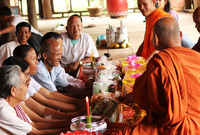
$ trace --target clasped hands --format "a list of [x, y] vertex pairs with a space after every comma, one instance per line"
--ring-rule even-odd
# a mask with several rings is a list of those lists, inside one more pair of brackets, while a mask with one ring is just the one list
[[68, 65], [65, 69], [65, 70], [67, 73], [75, 71], [78, 67], [79, 65], [79, 61], [76, 61]]

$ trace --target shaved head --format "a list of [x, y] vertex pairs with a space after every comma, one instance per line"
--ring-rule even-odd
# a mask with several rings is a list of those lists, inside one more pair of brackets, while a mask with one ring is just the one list
[[164, 17], [160, 19], [155, 23], [153, 30], [154, 34], [154, 38], [155, 38], [155, 34], [156, 35], [159, 42], [157, 48], [156, 48], [154, 44], [155, 49], [159, 49], [158, 50], [177, 46], [181, 41], [180, 35], [180, 31], [178, 22], [174, 18], [170, 17]]

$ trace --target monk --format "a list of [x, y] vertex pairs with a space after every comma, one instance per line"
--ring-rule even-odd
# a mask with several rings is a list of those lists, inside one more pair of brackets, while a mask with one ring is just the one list
[[187, 135], [200, 134], [200, 90], [199, 88], [200, 84], [200, 53], [197, 52], [191, 49], [181, 47], [181, 43], [182, 33], [180, 32], [178, 22], [173, 18], [169, 17], [165, 17], [158, 20], [155, 24], [153, 30], [153, 44], [155, 48], [160, 51], [152, 57], [147, 65], [146, 71], [142, 75], [136, 79], [135, 84], [133, 88], [133, 92], [127, 95], [126, 97], [131, 94], [133, 99], [140, 107], [146, 111], [147, 115], [134, 127], [127, 127], [124, 131], [120, 132], [120, 135], [173, 135]]
[[153, 31], [153, 27], [156, 21], [161, 18], [167, 16], [172, 16], [165, 12], [161, 9], [160, 8], [156, 9], [155, 4], [156, 4], [156, 0], [138, 0], [138, 7], [141, 12], [146, 18], [146, 28], [144, 40], [142, 44], [140, 46], [136, 53], [137, 56], [141, 56], [145, 58], [145, 59], [148, 58], [150, 54], [154, 51], [153, 42], [152, 44]]
[[[198, 32], [200, 33], [200, 6], [197, 8], [196, 8], [193, 14], [193, 20], [195, 24], [195, 26]], [[192, 49], [197, 51], [200, 52], [200, 37], [198, 41]]]

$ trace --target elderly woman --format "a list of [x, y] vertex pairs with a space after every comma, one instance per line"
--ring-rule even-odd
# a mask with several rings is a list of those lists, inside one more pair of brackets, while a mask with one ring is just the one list
[[34, 128], [32, 128], [32, 126], [26, 122], [25, 122], [18, 118], [14, 109], [18, 104], [26, 99], [26, 93], [28, 89], [26, 83], [27, 80], [26, 79], [24, 74], [18, 66], [2, 66], [0, 69], [0, 86], [1, 84], [0, 91], [0, 134], [19, 134], [36, 133], [37, 130]]
[[[27, 77], [27, 73], [29, 69], [27, 69], [26, 62], [21, 60], [15, 59], [17, 61], [22, 64], [20, 65], [21, 69], [17, 66], [15, 65], [7, 65], [0, 68], [0, 86], [1, 84], [0, 91], [0, 134], [25, 134], [29, 133], [38, 134], [53, 134], [60, 133], [63, 129], [60, 128], [65, 128], [64, 130], [65, 130], [70, 129], [66, 127], [70, 124], [65, 122], [49, 123], [42, 123], [32, 122], [29, 117], [25, 114], [23, 110], [20, 106], [19, 103], [20, 103], [26, 99], [26, 95], [28, 87], [27, 88], [29, 81], [29, 74]], [[23, 73], [21, 70], [22, 69]]]

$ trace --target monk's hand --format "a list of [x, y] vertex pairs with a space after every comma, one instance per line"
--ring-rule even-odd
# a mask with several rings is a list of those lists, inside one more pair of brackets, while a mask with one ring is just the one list
[[71, 72], [77, 69], [79, 65], [79, 61], [76, 61], [67, 66], [66, 70], [65, 68], [66, 72]]
[[125, 95], [124, 100], [125, 104], [130, 105], [130, 104], [134, 103], [133, 96], [132, 98], [132, 93], [130, 92], [129, 94]]

